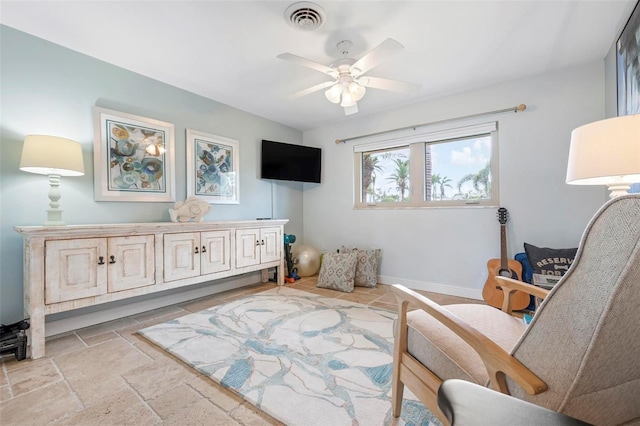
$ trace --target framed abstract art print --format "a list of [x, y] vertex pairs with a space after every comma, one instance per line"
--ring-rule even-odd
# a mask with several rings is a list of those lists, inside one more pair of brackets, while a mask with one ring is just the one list
[[174, 157], [174, 125], [153, 119], [101, 108], [95, 106], [94, 153], [94, 197], [98, 201], [155, 202], [175, 202]]
[[618, 116], [636, 114], [640, 113], [640, 11], [637, 3], [629, 19], [624, 27], [620, 36], [616, 43], [617, 77]]
[[239, 204], [239, 144], [236, 140], [191, 129], [186, 129], [187, 175], [187, 196], [195, 196], [212, 204]]

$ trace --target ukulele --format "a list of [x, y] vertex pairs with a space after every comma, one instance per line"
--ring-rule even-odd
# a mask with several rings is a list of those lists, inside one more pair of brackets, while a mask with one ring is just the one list
[[[519, 261], [507, 259], [506, 230], [506, 224], [508, 220], [508, 212], [506, 208], [500, 207], [497, 213], [498, 220], [500, 224], [501, 236], [501, 255], [500, 259], [491, 259], [487, 262], [488, 274], [482, 293], [483, 298], [487, 304], [497, 308], [501, 308], [503, 303], [504, 293], [495, 277], [497, 275], [506, 277], [510, 277], [517, 280], [521, 280], [522, 266]], [[520, 291], [515, 291], [512, 296], [512, 310], [520, 310], [524, 309], [530, 304], [530, 297], [527, 293]]]

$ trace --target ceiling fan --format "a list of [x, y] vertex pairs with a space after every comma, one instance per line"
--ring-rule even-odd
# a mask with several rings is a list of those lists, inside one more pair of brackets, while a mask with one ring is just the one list
[[331, 77], [332, 80], [311, 87], [293, 94], [291, 97], [296, 98], [327, 88], [325, 95], [328, 100], [343, 107], [347, 116], [358, 112], [357, 103], [366, 93], [366, 88], [373, 88], [410, 94], [420, 89], [420, 84], [368, 76], [363, 75], [390, 56], [402, 51], [405, 47], [395, 40], [388, 38], [357, 60], [348, 57], [353, 43], [347, 39], [336, 44], [339, 51], [343, 57], [327, 66], [290, 53], [284, 53], [277, 56], [278, 58], [299, 64], [321, 72]]

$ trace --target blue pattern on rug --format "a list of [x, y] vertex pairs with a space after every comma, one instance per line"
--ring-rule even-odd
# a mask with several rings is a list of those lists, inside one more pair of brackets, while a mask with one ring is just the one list
[[401, 420], [393, 418], [390, 405], [393, 340], [393, 324], [395, 313], [339, 299], [333, 299], [284, 287], [279, 287], [138, 331], [142, 335], [225, 387], [231, 388], [245, 399], [287, 425], [409, 425], [416, 426], [439, 425], [438, 420], [405, 388]]
[[392, 364], [387, 364], [381, 366], [369, 368], [365, 368], [366, 373], [372, 381], [379, 385], [383, 385], [391, 380], [391, 373], [393, 368]]
[[234, 363], [221, 380], [221, 385], [235, 389], [241, 388], [242, 386], [250, 376], [252, 371], [252, 367], [247, 360], [238, 360], [234, 362]]

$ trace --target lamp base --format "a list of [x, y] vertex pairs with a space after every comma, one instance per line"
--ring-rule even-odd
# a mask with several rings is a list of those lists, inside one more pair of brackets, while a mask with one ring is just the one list
[[628, 189], [630, 188], [630, 184], [622, 183], [615, 183], [613, 184], [608, 184], [607, 186], [610, 191], [610, 196], [609, 194], [610, 199], [613, 199], [619, 196], [626, 195], [628, 194]]
[[50, 207], [47, 211], [47, 221], [43, 224], [46, 226], [64, 226], [65, 224], [62, 220], [62, 212], [64, 211], [59, 208], [60, 205], [59, 200], [61, 196], [59, 188], [60, 184], [60, 175], [52, 174], [48, 174], [49, 180], [50, 188], [48, 196], [50, 200], [49, 207]]
[[62, 226], [66, 225], [64, 221], [62, 219], [62, 214], [63, 210], [57, 209], [48, 209], [47, 212], [47, 219], [44, 223], [44, 226]]

